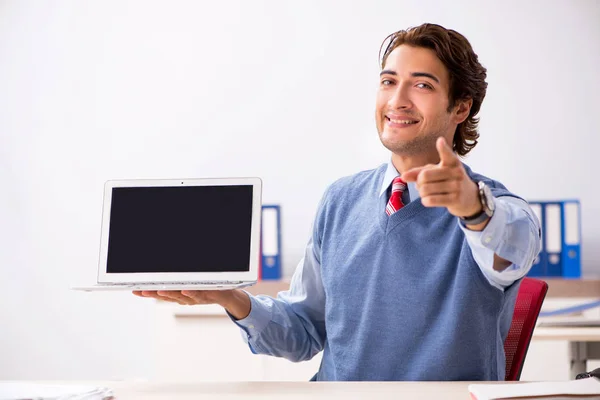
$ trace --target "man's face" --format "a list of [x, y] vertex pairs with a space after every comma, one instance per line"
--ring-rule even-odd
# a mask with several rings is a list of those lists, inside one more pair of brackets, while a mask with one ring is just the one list
[[390, 53], [380, 77], [376, 106], [376, 122], [380, 138], [384, 146], [396, 154], [409, 156], [434, 151], [437, 137], [444, 136], [450, 144], [458, 122], [453, 113], [447, 111], [448, 107], [449, 78], [447, 69], [431, 49], [401, 45]]

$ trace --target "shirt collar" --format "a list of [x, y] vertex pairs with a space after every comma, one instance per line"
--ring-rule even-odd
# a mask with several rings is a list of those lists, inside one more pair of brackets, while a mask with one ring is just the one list
[[[385, 193], [391, 184], [394, 178], [400, 175], [394, 166], [390, 158], [387, 164], [386, 172], [385, 172], [381, 188], [379, 194], [380, 197]], [[416, 188], [416, 184], [413, 182], [409, 182], [407, 185], [411, 201], [413, 201], [420, 197], [420, 196]]]

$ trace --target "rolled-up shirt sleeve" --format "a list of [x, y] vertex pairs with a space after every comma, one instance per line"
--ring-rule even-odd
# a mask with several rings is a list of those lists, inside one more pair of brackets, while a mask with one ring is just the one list
[[[515, 197], [507, 196], [496, 197], [496, 208], [493, 216], [483, 231], [473, 231], [459, 224], [464, 233], [475, 260], [483, 273], [492, 285], [502, 290], [527, 274], [541, 249], [541, 236], [540, 223], [526, 201]], [[511, 265], [502, 271], [494, 271], [494, 254], [509, 261]]]

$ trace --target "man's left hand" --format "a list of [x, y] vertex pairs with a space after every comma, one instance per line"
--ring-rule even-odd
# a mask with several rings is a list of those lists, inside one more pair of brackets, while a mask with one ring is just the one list
[[413, 168], [400, 175], [405, 182], [415, 182], [423, 205], [427, 207], [446, 207], [451, 214], [458, 217], [470, 217], [480, 212], [482, 207], [478, 192], [478, 188], [475, 182], [471, 180], [458, 157], [448, 145], [444, 138], [440, 136], [435, 144], [440, 157], [440, 162], [434, 165], [430, 164], [420, 167]]

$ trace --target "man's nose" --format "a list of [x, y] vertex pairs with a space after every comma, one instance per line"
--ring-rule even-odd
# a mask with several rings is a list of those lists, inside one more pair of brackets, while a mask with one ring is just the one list
[[412, 107], [412, 103], [406, 85], [397, 85], [396, 89], [391, 97], [388, 102], [389, 109], [407, 109]]

